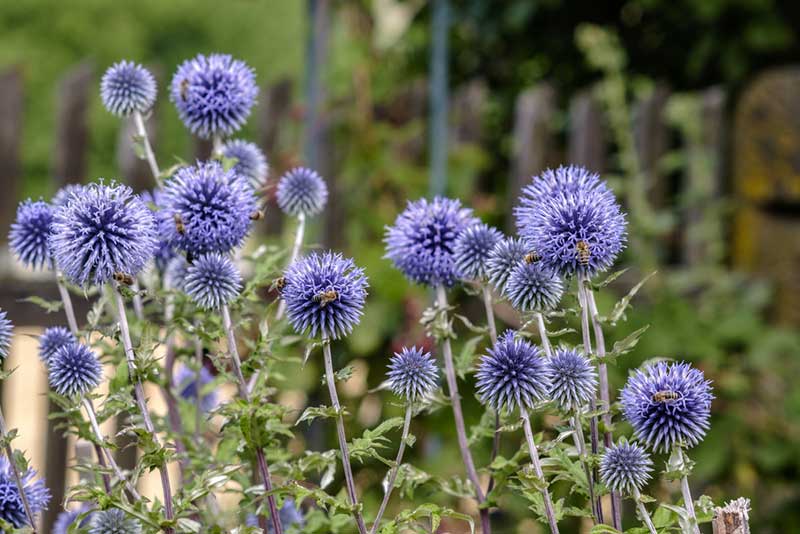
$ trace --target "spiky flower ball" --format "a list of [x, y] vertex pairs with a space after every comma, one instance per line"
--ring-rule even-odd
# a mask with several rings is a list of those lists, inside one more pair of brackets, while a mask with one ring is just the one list
[[101, 365], [95, 353], [86, 346], [80, 343], [71, 343], [58, 348], [49, 360], [48, 367], [50, 385], [57, 394], [64, 396], [81, 396], [91, 391], [99, 385], [102, 375]]
[[7, 317], [7, 313], [0, 308], [0, 363], [2, 363], [8, 356], [10, 350], [11, 342], [13, 335], [13, 326], [11, 321]]
[[513, 268], [504, 287], [503, 294], [512, 304], [517, 309], [521, 311], [546, 311], [555, 308], [561, 299], [564, 290], [562, 280], [539, 261], [530, 261], [524, 260]]
[[70, 200], [81, 192], [84, 186], [81, 184], [69, 183], [60, 188], [56, 193], [51, 201], [53, 208], [57, 209], [67, 204]]
[[417, 347], [404, 347], [400, 353], [395, 353], [390, 360], [389, 369], [387, 376], [390, 389], [397, 395], [410, 402], [427, 397], [437, 387], [438, 371], [435, 361], [430, 354]]
[[53, 219], [53, 210], [51, 205], [43, 201], [33, 201], [29, 199], [20, 203], [17, 210], [15, 222], [11, 225], [9, 236], [9, 245], [16, 258], [30, 268], [34, 269], [47, 267], [51, 266], [51, 256], [49, 246], [50, 229]]
[[128, 116], [135, 112], [144, 113], [151, 109], [155, 101], [156, 95], [156, 81], [152, 74], [142, 66], [130, 61], [123, 61], [110, 66], [102, 78], [100, 89], [102, 102], [106, 109], [113, 114], [119, 116]]
[[706, 380], [702, 372], [686, 363], [669, 363], [662, 361], [638, 370], [631, 375], [621, 393], [622, 408], [625, 417], [631, 424], [638, 439], [645, 443], [654, 451], [668, 451], [676, 444], [692, 447], [702, 440], [710, 426], [710, 408], [713, 397], [710, 381]]
[[523, 410], [531, 409], [536, 402], [544, 400], [547, 396], [550, 386], [546, 360], [540, 356], [540, 352], [538, 348], [515, 335], [514, 331], [509, 330], [504, 333], [486, 355], [481, 358], [476, 375], [476, 388], [480, 401], [498, 411], [505, 409], [512, 413], [517, 407]]
[[209, 252], [227, 253], [241, 244], [248, 233], [252, 224], [251, 217], [257, 209], [255, 197], [252, 190], [232, 169], [227, 171], [216, 161], [198, 162], [196, 166], [182, 168], [165, 184], [163, 208], [159, 212], [160, 231], [172, 245], [194, 256]]
[[296, 217], [301, 215], [309, 217], [321, 212], [327, 202], [328, 190], [325, 182], [318, 173], [310, 169], [302, 167], [298, 167], [290, 170], [281, 177], [277, 186], [276, 199], [279, 207], [284, 213]]
[[234, 300], [241, 290], [241, 276], [237, 268], [228, 256], [217, 253], [209, 253], [197, 257], [187, 268], [183, 283], [183, 290], [200, 307], [206, 309], [214, 309], [228, 304]]
[[269, 170], [267, 160], [264, 154], [258, 146], [254, 143], [238, 139], [225, 142], [222, 147], [222, 155], [226, 158], [234, 160], [233, 170], [238, 174], [245, 177], [251, 186], [256, 191], [262, 189], [265, 185]]
[[521, 263], [529, 252], [527, 247], [520, 239], [516, 238], [506, 237], [497, 243], [489, 254], [486, 261], [486, 270], [490, 283], [494, 286], [496, 290], [502, 293], [504, 290], [509, 276], [514, 268]]
[[462, 279], [483, 281], [487, 279], [487, 261], [496, 244], [503, 238], [503, 234], [498, 230], [486, 224], [481, 223], [470, 226], [463, 231], [455, 241], [454, 250], [454, 259], [456, 269]]
[[345, 258], [340, 254], [329, 251], [321, 254], [313, 253], [292, 263], [287, 269], [284, 276], [285, 284], [282, 293], [286, 306], [288, 318], [294, 329], [299, 333], [307, 333], [313, 337], [319, 335], [333, 339], [338, 339], [351, 332], [360, 319], [367, 294], [368, 283], [362, 269], [357, 267], [352, 259]]
[[553, 400], [566, 412], [570, 412], [587, 404], [594, 398], [597, 386], [597, 377], [594, 367], [588, 359], [579, 352], [569, 348], [561, 347], [556, 350], [551, 358], [546, 361], [551, 384], [549, 393], [549, 397]]
[[50, 245], [57, 267], [75, 284], [85, 286], [91, 283], [100, 285], [111, 280], [116, 272], [136, 276], [152, 258], [158, 242], [155, 220], [151, 211], [129, 187], [121, 185], [90, 184], [82, 188], [80, 195], [74, 195], [70, 202], [57, 210], [51, 227], [52, 231]]
[[464, 208], [458, 200], [441, 197], [436, 197], [432, 202], [424, 198], [414, 202], [409, 202], [407, 208], [397, 217], [393, 226], [387, 228], [384, 239], [387, 248], [386, 255], [405, 276], [414, 282], [430, 286], [443, 285], [451, 288], [458, 278], [454, 256], [456, 239], [468, 227], [477, 222], [470, 209]]
[[229, 136], [239, 130], [247, 120], [258, 94], [254, 71], [243, 61], [233, 59], [230, 55], [220, 54], [213, 54], [208, 56], [200, 55], [181, 64], [172, 79], [170, 90], [170, 98], [177, 108], [180, 118], [191, 132], [203, 138], [209, 138], [215, 135]]
[[39, 339], [39, 356], [41, 361], [47, 366], [51, 358], [61, 347], [72, 344], [77, 343], [77, 339], [68, 328], [60, 326], [56, 327], [50, 327], [45, 330]]
[[651, 477], [653, 463], [646, 451], [637, 444], [624, 442], [607, 448], [601, 460], [600, 473], [602, 482], [613, 491], [629, 494], [640, 491]]
[[[625, 218], [612, 192], [597, 178], [593, 179], [576, 179], [562, 187], [544, 188], [542, 194], [531, 199], [529, 203], [516, 211], [516, 220], [519, 234], [531, 249], [535, 250], [546, 266], [563, 276], [582, 274], [590, 276], [608, 269], [623, 249], [627, 238]], [[570, 172], [586, 171], [575, 167], [566, 169]]]
[[173, 380], [176, 388], [183, 399], [196, 403], [199, 393], [203, 394], [200, 400], [200, 407], [203, 412], [208, 412], [214, 409], [218, 404], [218, 396], [216, 391], [206, 391], [206, 386], [212, 382], [214, 378], [210, 371], [205, 367], [201, 367], [199, 373], [196, 371], [186, 366], [179, 366]]
[[561, 193], [579, 193], [586, 190], [595, 189], [602, 191], [609, 191], [607, 184], [601, 180], [599, 175], [582, 167], [572, 165], [570, 166], [561, 166], [556, 169], [547, 169], [537, 176], [533, 178], [531, 183], [522, 189], [520, 197], [520, 205], [514, 208], [515, 217], [523, 219], [531, 214], [539, 200]]
[[[167, 237], [163, 236], [161, 231], [159, 233], [158, 244], [154, 254], [154, 263], [159, 272], [163, 272], [172, 258], [176, 256], [176, 252]], [[156, 188], [151, 191], [142, 191], [139, 196], [145, 204], [152, 210], [158, 222], [160, 216], [158, 212], [164, 207], [165, 201], [164, 193], [162, 188]]]
[[[77, 523], [77, 527], [85, 527], [89, 525], [91, 521], [91, 514], [86, 513], [92, 509], [88, 504], [83, 504], [79, 510], [66, 510], [61, 512], [54, 523], [52, 529], [51, 534], [69, 534], [69, 529], [72, 525]], [[83, 514], [87, 514], [80, 520], [79, 519]]]
[[99, 511], [92, 514], [91, 525], [89, 529], [89, 534], [141, 534], [141, 526], [138, 520], [132, 517], [128, 517], [126, 513], [119, 509], [114, 508], [103, 511]]
[[[29, 525], [17, 484], [11, 467], [7, 458], [3, 455], [0, 459], [0, 518], [17, 528]], [[37, 474], [35, 470], [30, 469], [22, 475], [22, 485], [33, 515], [37, 515], [48, 507], [51, 496], [42, 479], [35, 480]]]

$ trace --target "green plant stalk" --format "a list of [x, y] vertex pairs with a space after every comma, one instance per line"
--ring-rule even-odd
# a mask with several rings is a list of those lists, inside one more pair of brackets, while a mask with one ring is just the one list
[[641, 494], [639, 490], [634, 486], [632, 489], [632, 495], [636, 503], [637, 509], [643, 521], [651, 534], [658, 534], [652, 522], [650, 515], [641, 499]]
[[[485, 282], [482, 285], [482, 293], [490, 339], [493, 345], [497, 343], [497, 331], [493, 306], [492, 295], [491, 290]], [[500, 432], [501, 420], [499, 410], [495, 414], [494, 430], [491, 455], [490, 458], [490, 465], [493, 463], [499, 453], [500, 443]], [[494, 477], [495, 476], [491, 475], [487, 487], [487, 494], [493, 490], [495, 482]]]
[[[103, 444], [105, 441], [99, 426], [93, 404], [90, 400], [84, 397], [82, 402], [87, 413], [94, 436], [97, 441], [98, 453], [102, 452], [102, 454], [98, 454], [98, 461], [102, 463], [104, 455], [120, 481], [124, 484], [126, 488], [134, 499], [139, 500], [142, 498], [134, 487], [126, 478], [110, 452]], [[104, 478], [109, 477], [105, 473]]]
[[161, 180], [160, 171], [152, 148], [149, 139], [141, 112], [135, 110], [133, 117], [137, 134], [142, 140], [145, 158], [156, 183], [159, 187], [163, 187], [163, 184]]
[[[684, 506], [689, 517], [689, 526], [693, 534], [700, 534], [699, 526], [696, 515], [694, 504], [689, 485], [688, 476], [684, 474], [681, 478], [681, 490], [684, 503]], [[674, 451], [679, 457], [682, 464], [685, 464], [685, 455], [680, 446], [676, 444], [674, 447]]]
[[55, 276], [58, 289], [63, 305], [69, 328], [73, 335], [77, 338], [79, 330], [70, 294], [66, 286], [63, 276], [59, 271], [55, 270]]
[[369, 534], [374, 534], [379, 527], [380, 522], [390, 498], [402, 460], [408, 436], [413, 411], [412, 404], [409, 402], [406, 406], [405, 416], [401, 439], [396, 459], [388, 478], [387, 485], [384, 496], [373, 524]]
[[533, 436], [528, 413], [525, 408], [520, 407], [520, 416], [523, 422], [523, 427], [531, 461], [536, 475], [542, 483], [541, 493], [543, 498], [546, 517], [550, 528], [551, 534], [558, 534], [559, 532], [552, 501], [547, 485]]
[[23, 506], [26, 516], [34, 534], [37, 533], [33, 514], [25, 490], [23, 481], [15, 462], [14, 457], [13, 450], [9, 441], [5, 420], [1, 408], [0, 411], [0, 435], [4, 442], [4, 447], [12, 474], [16, 483]]

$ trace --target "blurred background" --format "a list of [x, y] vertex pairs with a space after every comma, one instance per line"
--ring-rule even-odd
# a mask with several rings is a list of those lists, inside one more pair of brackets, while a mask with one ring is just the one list
[[[146, 168], [129, 149], [131, 128], [101, 109], [98, 78], [109, 65], [125, 57], [148, 65], [159, 78], [160, 98], [149, 123], [161, 166], [208, 155], [210, 147], [186, 133], [164, 89], [179, 62], [198, 53], [227, 52], [255, 68], [261, 88], [259, 103], [241, 136], [259, 143], [269, 158], [273, 182], [293, 164], [316, 167], [328, 182], [332, 197], [325, 213], [312, 224], [312, 242], [344, 251], [366, 269], [372, 290], [363, 322], [338, 351], [342, 361], [354, 364], [354, 377], [344, 387], [355, 430], [375, 425], [381, 416], [401, 414], [386, 394], [371, 392], [382, 380], [389, 353], [408, 343], [429, 344], [418, 322], [430, 295], [406, 282], [383, 257], [382, 233], [409, 199], [442, 192], [461, 199], [488, 222], [510, 233], [518, 190], [543, 169], [565, 163], [578, 163], [605, 175], [631, 215], [631, 244], [619, 264], [632, 267], [599, 296], [602, 314], [649, 272], [658, 271], [634, 300], [633, 310], [606, 334], [610, 344], [649, 323], [651, 329], [612, 370], [612, 386], [621, 388], [629, 369], [656, 355], [692, 361], [714, 381], [713, 424], [706, 440], [691, 453], [697, 464], [692, 482], [695, 495], [708, 494], [718, 503], [741, 495], [752, 499], [754, 532], [800, 532], [800, 305], [800, 3], [776, 0], [639, 0], [596, 2], [569, 0], [228, 0], [140, 0], [136, 2], [29, 0], [0, 4], [0, 241], [4, 241], [20, 199], [50, 197], [62, 184], [107, 178], [127, 181], [138, 190], [152, 186]], [[21, 368], [2, 388], [10, 425], [22, 429], [18, 446], [31, 452], [34, 466], [46, 473], [51, 488], [63, 483], [64, 459], [75, 455], [46, 421], [46, 385], [32, 336], [62, 319], [20, 299], [33, 295], [57, 298], [49, 277], [26, 273], [9, 258], [5, 244], [0, 253], [0, 305], [25, 335], [17, 336], [10, 367]], [[447, 409], [413, 423], [419, 440], [408, 458], [419, 467], [441, 475], [458, 474], [460, 465]], [[535, 532], [526, 504], [509, 495], [496, 522], [498, 533]], [[273, 200], [252, 242], [289, 240], [294, 223], [282, 220]], [[319, 371], [312, 365], [281, 387], [294, 393], [299, 405], [313, 397]], [[365, 465], [358, 476], [375, 488], [364, 499], [373, 510], [380, 498], [381, 465]], [[412, 498], [447, 503], [470, 512], [470, 506], [423, 484]], [[455, 293], [463, 312], [480, 322], [482, 305], [467, 293]], [[467, 424], [479, 421], [482, 409], [466, 394]], [[517, 324], [514, 311], [500, 304], [497, 315], [509, 326]], [[477, 464], [487, 464], [489, 441], [476, 445]], [[675, 496], [675, 488], [665, 484], [649, 489], [657, 497]], [[465, 358], [484, 349], [463, 342], [456, 349]], [[519, 444], [508, 439], [503, 453], [513, 455]], [[446, 522], [442, 531], [459, 531], [464, 525]]]

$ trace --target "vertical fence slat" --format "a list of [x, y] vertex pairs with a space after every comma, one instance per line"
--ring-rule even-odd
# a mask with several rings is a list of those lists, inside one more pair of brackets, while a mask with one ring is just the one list
[[58, 85], [57, 100], [56, 137], [54, 151], [53, 174], [57, 187], [73, 182], [83, 182], [88, 174], [88, 152], [89, 137], [88, 112], [90, 97], [95, 92], [94, 69], [91, 62], [85, 61], [72, 68], [64, 77]]
[[643, 174], [645, 190], [649, 201], [653, 207], [658, 208], [662, 207], [666, 204], [668, 188], [665, 177], [659, 172], [658, 163], [669, 147], [669, 130], [664, 115], [664, 109], [670, 95], [669, 89], [662, 85], [657, 85], [651, 94], [636, 103], [633, 118], [634, 140], [640, 166], [640, 170]]
[[292, 164], [284, 153], [281, 145], [283, 136], [287, 127], [287, 123], [290, 118], [293, 94], [293, 84], [290, 79], [286, 78], [278, 81], [263, 89], [258, 122], [259, 131], [258, 140], [261, 148], [267, 157], [270, 168], [270, 176], [269, 185], [265, 193], [266, 199], [266, 209], [263, 225], [264, 230], [267, 235], [277, 235], [281, 233], [284, 218], [277, 206], [275, 199], [275, 186], [282, 172]]
[[591, 90], [584, 90], [575, 95], [570, 102], [569, 113], [568, 163], [583, 166], [595, 172], [602, 173], [606, 168], [607, 132], [602, 111]]
[[[5, 245], [7, 238], [7, 230], [15, 217], [19, 182], [21, 174], [20, 149], [22, 134], [22, 113], [23, 107], [22, 76], [21, 71], [17, 66], [0, 73], [0, 182], [3, 192], [0, 204], [0, 244], [2, 251], [0, 258], [5, 256], [7, 249]], [[4, 261], [0, 268], [6, 267]]]

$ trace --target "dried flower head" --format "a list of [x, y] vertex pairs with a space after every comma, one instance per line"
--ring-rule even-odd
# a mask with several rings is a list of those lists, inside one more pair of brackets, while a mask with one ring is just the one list
[[12, 223], [9, 235], [9, 245], [16, 258], [28, 267], [33, 269], [51, 267], [51, 257], [49, 245], [50, 230], [53, 219], [53, 210], [51, 205], [43, 201], [33, 201], [29, 199], [19, 204], [14, 224]]
[[595, 396], [597, 385], [597, 377], [594, 367], [586, 357], [576, 350], [564, 347], [559, 347], [547, 362], [548, 372], [551, 383], [549, 397], [553, 400], [565, 411], [570, 412], [590, 402]]
[[521, 311], [549, 311], [557, 306], [563, 294], [563, 284], [560, 278], [540, 262], [531, 262], [523, 261], [512, 269], [505, 286], [503, 293], [509, 300], [515, 308]]
[[100, 88], [102, 102], [106, 109], [113, 114], [119, 116], [128, 116], [135, 112], [145, 113], [152, 108], [156, 97], [156, 81], [152, 74], [142, 66], [130, 61], [121, 61], [109, 67], [102, 78]]
[[296, 261], [288, 267], [284, 275], [285, 283], [282, 294], [285, 301], [289, 321], [298, 333], [308, 332], [312, 337], [319, 335], [333, 339], [338, 339], [351, 332], [360, 319], [367, 294], [368, 283], [363, 271], [350, 259], [329, 251], [321, 254], [313, 253]]
[[241, 276], [237, 268], [228, 256], [217, 253], [210, 253], [199, 256], [187, 267], [183, 285], [183, 289], [192, 300], [199, 306], [205, 309], [214, 309], [230, 303], [235, 299], [241, 290]]
[[483, 281], [487, 279], [487, 261], [496, 244], [503, 238], [503, 234], [498, 230], [488, 225], [481, 223], [467, 227], [456, 239], [454, 247], [454, 258], [456, 270], [462, 279]]
[[179, 366], [173, 380], [176, 388], [182, 398], [189, 401], [196, 402], [198, 397], [198, 393], [203, 394], [200, 403], [200, 409], [204, 412], [209, 412], [218, 406], [218, 396], [216, 391], [206, 391], [206, 387], [213, 382], [214, 378], [210, 371], [205, 367], [201, 367], [199, 373], [196, 371], [186, 366]]
[[309, 217], [317, 214], [322, 211], [327, 202], [328, 194], [326, 183], [318, 173], [310, 169], [302, 167], [296, 167], [287, 172], [280, 178], [277, 188], [276, 198], [279, 207], [286, 214], [296, 217], [301, 215]]
[[138, 520], [132, 517], [128, 517], [126, 513], [119, 509], [114, 508], [103, 511], [99, 511], [92, 514], [91, 525], [89, 529], [89, 534], [141, 534], [141, 526]]
[[387, 376], [390, 389], [397, 395], [410, 402], [429, 396], [437, 386], [438, 374], [438, 369], [434, 360], [429, 353], [418, 347], [403, 347], [400, 353], [395, 353], [390, 360], [389, 369]]
[[602, 482], [613, 491], [628, 493], [641, 490], [651, 477], [653, 463], [646, 451], [637, 444], [624, 442], [617, 445], [613, 445], [607, 449], [601, 459], [600, 472]]
[[0, 363], [2, 363], [8, 356], [10, 350], [11, 342], [13, 335], [13, 326], [11, 321], [7, 318], [7, 314], [4, 310], [0, 309]]
[[64, 346], [77, 343], [77, 339], [68, 328], [60, 326], [47, 328], [39, 338], [39, 355], [40, 359], [45, 365], [49, 365], [50, 360], [57, 350]]
[[710, 406], [713, 398], [710, 381], [706, 380], [702, 372], [686, 363], [669, 363], [661, 361], [634, 372], [629, 378], [621, 393], [622, 408], [626, 419], [630, 422], [638, 439], [645, 443], [654, 451], [669, 451], [674, 445], [693, 446], [701, 441], [710, 426]]
[[506, 237], [498, 242], [493, 248], [486, 261], [486, 271], [490, 282], [498, 292], [504, 292], [508, 278], [515, 267], [523, 262], [524, 258], [528, 252], [528, 248], [519, 238], [514, 238]]
[[57, 349], [49, 359], [48, 368], [50, 385], [57, 394], [64, 396], [82, 396], [91, 391], [99, 385], [102, 375], [102, 367], [95, 353], [85, 345], [78, 342], [64, 345]]
[[267, 159], [259, 147], [254, 143], [238, 139], [227, 141], [222, 147], [222, 155], [226, 158], [234, 160], [233, 170], [238, 174], [246, 178], [253, 189], [257, 191], [264, 188], [269, 170]]
[[[17, 528], [29, 525], [17, 484], [8, 459], [4, 455], [0, 459], [0, 518]], [[42, 479], [34, 480], [37, 474], [35, 470], [29, 469], [22, 476], [22, 486], [33, 514], [36, 515], [47, 508], [51, 496]]]

